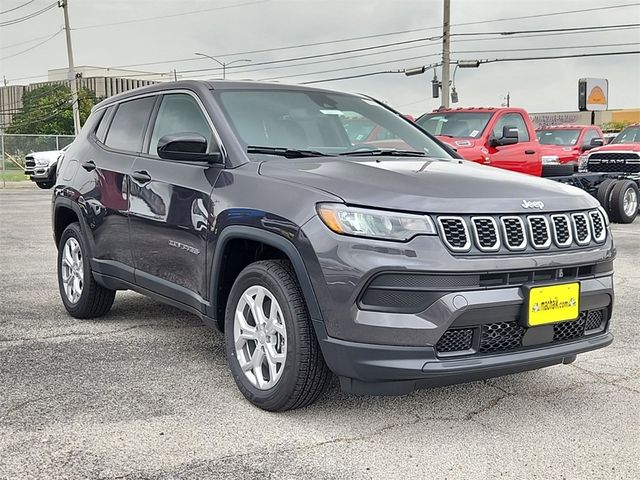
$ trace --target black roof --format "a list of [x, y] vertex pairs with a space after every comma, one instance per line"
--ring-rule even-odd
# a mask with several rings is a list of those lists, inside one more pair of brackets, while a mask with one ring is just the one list
[[97, 104], [96, 108], [119, 102], [124, 99], [137, 96], [146, 93], [153, 93], [184, 88], [182, 89], [198, 90], [204, 88], [211, 90], [238, 89], [290, 90], [313, 91], [328, 93], [341, 93], [334, 90], [330, 90], [302, 85], [295, 85], [287, 84], [252, 81], [218, 80], [181, 80], [179, 81], [158, 83], [126, 91], [108, 98]]

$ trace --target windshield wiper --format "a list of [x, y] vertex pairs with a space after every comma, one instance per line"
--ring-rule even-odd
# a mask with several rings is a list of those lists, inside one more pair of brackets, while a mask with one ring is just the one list
[[286, 158], [302, 158], [309, 157], [330, 156], [318, 151], [312, 150], [292, 149], [283, 147], [279, 147], [257, 146], [251, 145], [247, 147], [247, 153], [265, 154], [282, 156]]
[[348, 152], [340, 153], [339, 156], [419, 156], [423, 157], [428, 155], [424, 152], [410, 150], [390, 149], [373, 149], [371, 150], [365, 150]]

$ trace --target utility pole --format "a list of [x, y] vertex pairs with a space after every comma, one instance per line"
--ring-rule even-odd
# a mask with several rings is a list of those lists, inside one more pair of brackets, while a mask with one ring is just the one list
[[450, 21], [450, 0], [444, 0], [443, 26], [442, 47], [442, 72], [441, 76], [442, 86], [442, 106], [449, 109], [450, 101]]
[[503, 106], [506, 106], [508, 109], [510, 106], [510, 92], [507, 92], [506, 96], [504, 97], [505, 103], [504, 101]]
[[58, 8], [63, 8], [65, 27], [67, 49], [68, 61], [68, 79], [70, 82], [74, 126], [74, 130], [76, 137], [79, 133], [81, 128], [80, 119], [77, 85], [73, 56], [68, 11], [68, 0], [58, 0]]

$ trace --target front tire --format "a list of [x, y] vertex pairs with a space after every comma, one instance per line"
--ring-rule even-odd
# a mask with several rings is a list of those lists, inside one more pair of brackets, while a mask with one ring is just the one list
[[225, 340], [228, 363], [236, 384], [245, 397], [256, 406], [269, 411], [282, 411], [304, 407], [315, 401], [324, 390], [330, 378], [331, 374], [324, 361], [303, 296], [290, 263], [282, 260], [257, 261], [245, 268], [238, 276], [230, 292], [225, 317]]
[[58, 270], [57, 274], [60, 294], [65, 308], [69, 314], [76, 318], [93, 318], [101, 316], [109, 311], [115, 298], [115, 291], [106, 288], [98, 284], [93, 277], [89, 261], [88, 250], [79, 223], [75, 222], [69, 225], [64, 231], [61, 237], [58, 248]]

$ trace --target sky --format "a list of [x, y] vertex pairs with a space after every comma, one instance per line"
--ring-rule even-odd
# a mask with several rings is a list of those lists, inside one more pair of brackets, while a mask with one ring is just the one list
[[[227, 79], [270, 79], [284, 83], [297, 83], [373, 72], [417, 67], [440, 61], [441, 39], [411, 41], [442, 34], [443, 0], [189, 0], [68, 0], [75, 64], [163, 72], [176, 69], [181, 78], [219, 78], [221, 73], [213, 60], [193, 55], [199, 51], [225, 62], [248, 59], [227, 69]], [[640, 24], [640, 3], [633, 0], [451, 0], [452, 59], [487, 59], [640, 50], [640, 28], [559, 35], [458, 35], [467, 33], [569, 28], [597, 25]], [[577, 79], [589, 76], [609, 79], [609, 109], [640, 108], [640, 55], [633, 55], [485, 64], [476, 69], [458, 69], [455, 80], [460, 102], [451, 106], [499, 106], [509, 91], [512, 104], [533, 112], [577, 110]], [[64, 26], [62, 9], [56, 7], [24, 22], [0, 27], [0, 75], [11, 85], [46, 80], [47, 70], [68, 65], [64, 31], [47, 40]], [[408, 114], [417, 115], [438, 107], [441, 100], [431, 98], [432, 71], [422, 75], [389, 74], [313, 84], [320, 87], [369, 94]], [[26, 6], [0, 15], [0, 23], [43, 9], [54, 0], [33, 0]], [[397, 45], [311, 59], [253, 66], [258, 63], [380, 46], [391, 42]], [[30, 0], [0, 0], [0, 13], [26, 3]], [[523, 19], [509, 18], [567, 11], [580, 9], [579, 13]], [[321, 42], [325, 44], [260, 52], [255, 51]], [[633, 6], [586, 12], [582, 10], [626, 4]], [[334, 42], [364, 35], [371, 38]], [[188, 73], [184, 70], [211, 69]]]

